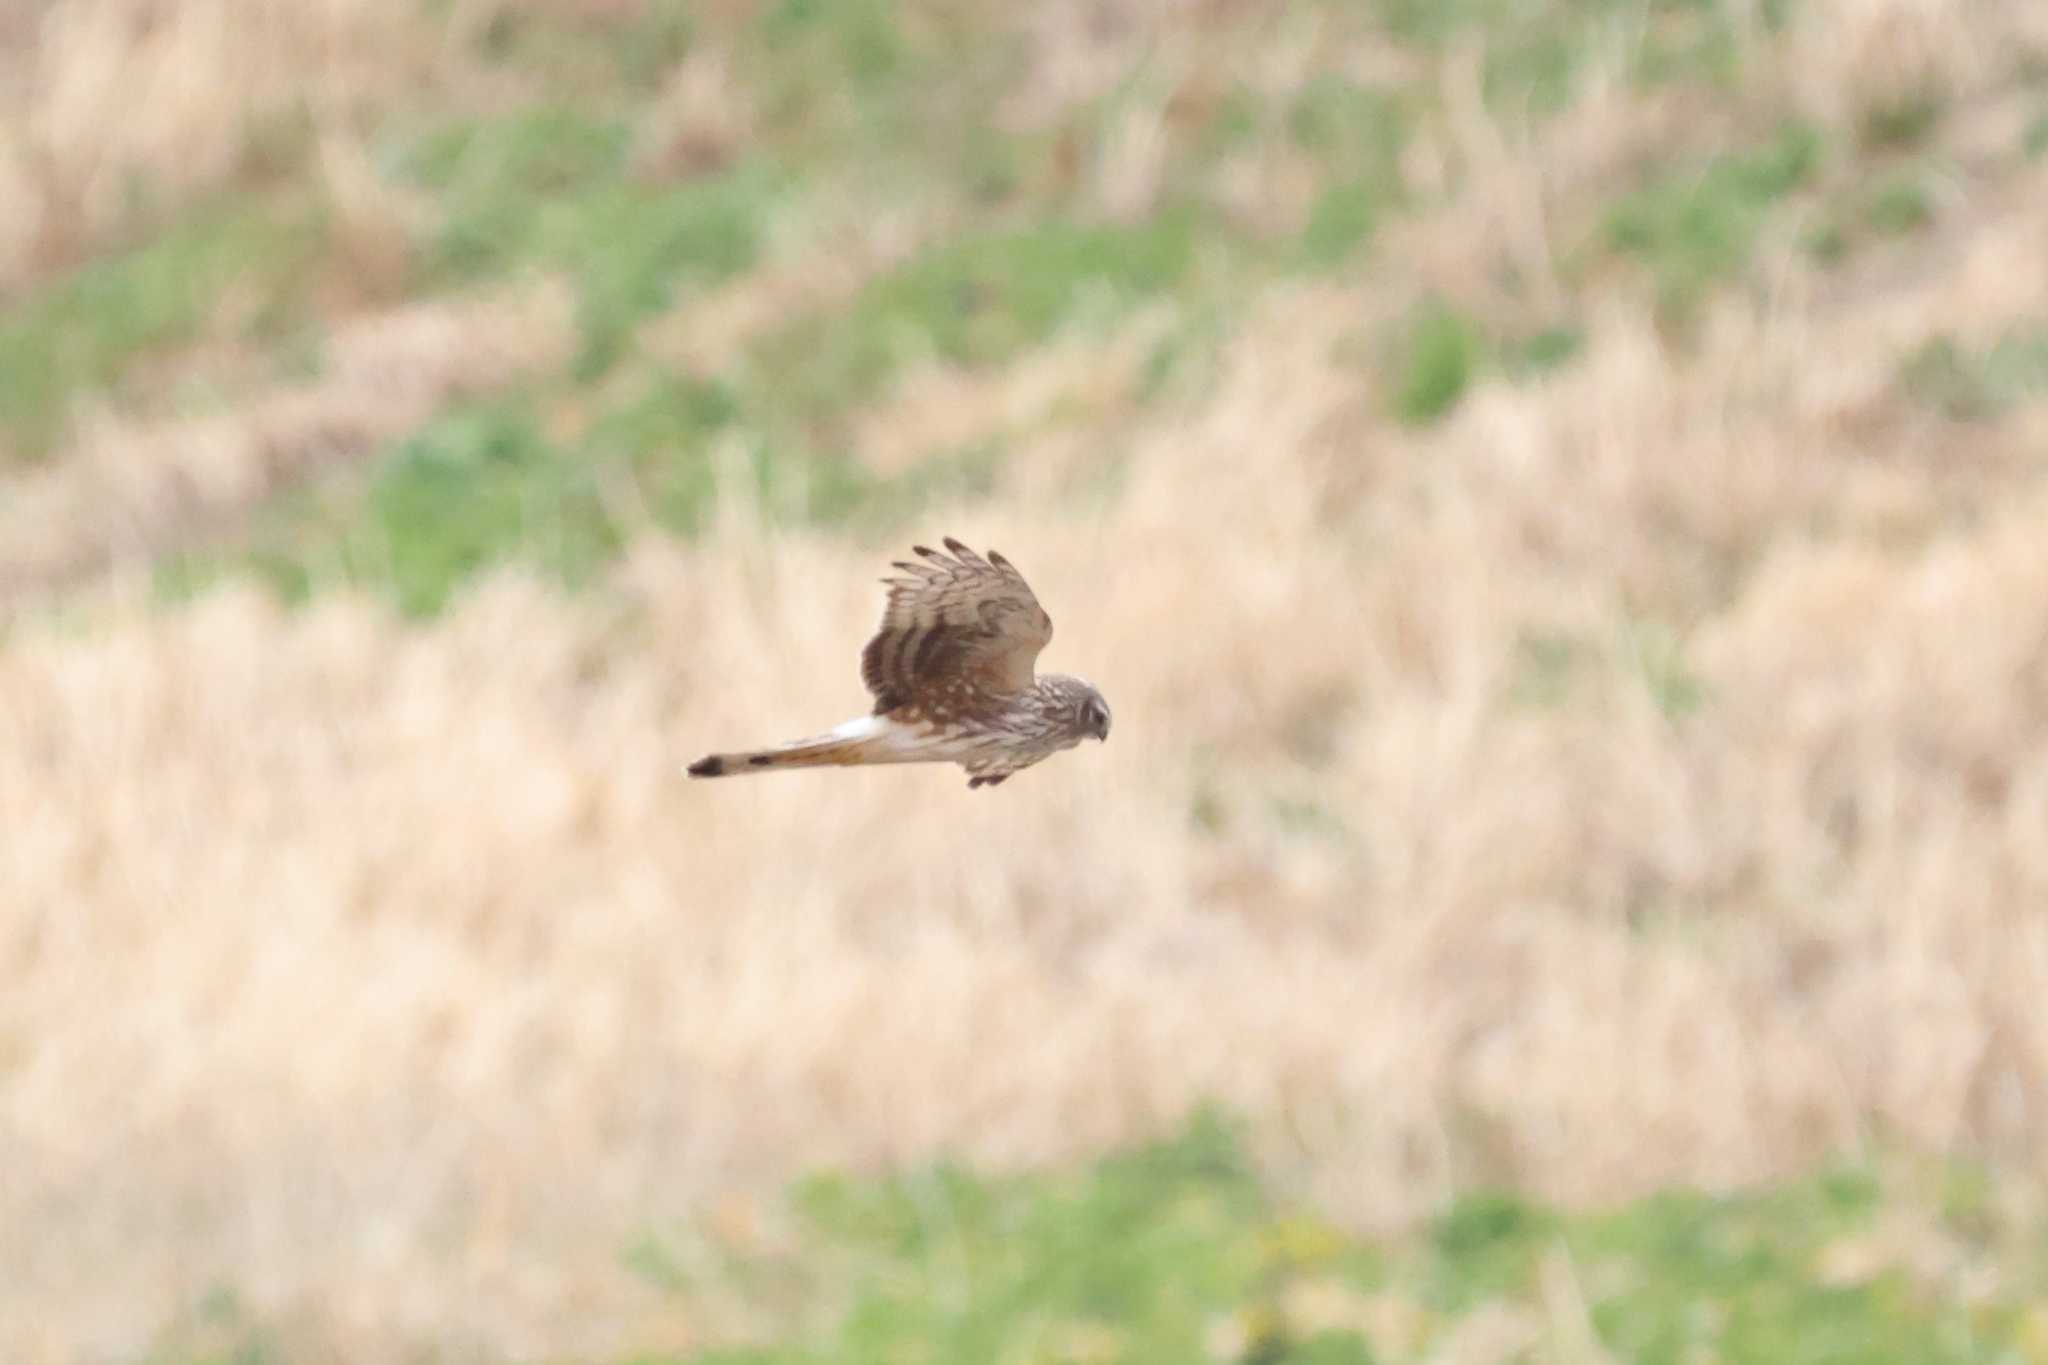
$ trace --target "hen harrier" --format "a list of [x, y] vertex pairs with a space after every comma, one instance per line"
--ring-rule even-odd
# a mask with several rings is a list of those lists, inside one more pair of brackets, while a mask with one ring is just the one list
[[1034, 660], [1052, 636], [1052, 623], [1021, 574], [996, 551], [984, 558], [950, 536], [943, 542], [949, 554], [914, 546], [923, 563], [895, 562], [904, 575], [883, 579], [890, 589], [881, 624], [862, 652], [862, 680], [875, 698], [874, 712], [821, 735], [758, 751], [709, 755], [688, 766], [692, 777], [715, 777], [795, 767], [957, 761], [970, 776], [969, 788], [999, 784], [1012, 774], [1091, 737], [1107, 740], [1111, 710], [1095, 687], [1078, 678], [1056, 674], [1034, 679]]

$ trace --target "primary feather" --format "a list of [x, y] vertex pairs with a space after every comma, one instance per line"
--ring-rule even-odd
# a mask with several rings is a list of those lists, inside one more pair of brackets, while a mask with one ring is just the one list
[[862, 675], [881, 715], [916, 700], [969, 702], [971, 692], [993, 697], [1020, 691], [1033, 683], [1035, 658], [1052, 637], [1052, 623], [1021, 574], [997, 552], [984, 558], [950, 536], [942, 541], [950, 555], [920, 545], [913, 548], [925, 563], [896, 562], [903, 575], [883, 579], [890, 590], [881, 623], [862, 653]]

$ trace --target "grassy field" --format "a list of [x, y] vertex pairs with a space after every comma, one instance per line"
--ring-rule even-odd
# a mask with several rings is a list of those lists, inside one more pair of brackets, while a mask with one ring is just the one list
[[[1670, 1361], [2048, 1361], [2048, 570], [2048, 13], [2034, 0], [1050, 0], [1024, 7], [965, 0], [65, 0], [0, 14], [0, 1352], [7, 1361]], [[810, 732], [864, 710], [856, 664], [889, 559], [947, 533], [1013, 557], [1058, 623], [1044, 664], [1091, 677], [1116, 707], [1115, 737], [971, 796], [950, 768], [683, 781], [698, 753]]]
[[[2033, 1361], [2048, 1353], [2040, 1210], [2018, 1215], [1983, 1172], [1959, 1165], [1895, 1162], [1883, 1177], [1866, 1166], [1836, 1167], [1767, 1190], [1719, 1197], [1673, 1189], [1615, 1211], [1568, 1216], [1496, 1190], [1465, 1194], [1409, 1237], [1368, 1243], [1267, 1189], [1229, 1126], [1202, 1114], [1183, 1132], [1076, 1172], [992, 1180], [948, 1164], [880, 1181], [814, 1176], [772, 1207], [730, 1202], [713, 1218], [649, 1229], [622, 1251], [628, 1269], [679, 1306], [675, 1318], [647, 1334], [667, 1344], [626, 1360], [727, 1365], [968, 1360], [1177, 1362], [1203, 1360], [1342, 1365], [1394, 1361], [1890, 1362]], [[197, 1303], [155, 1359], [261, 1361], [288, 1354], [223, 1291]], [[673, 1340], [716, 1337], [722, 1346], [678, 1352]]]

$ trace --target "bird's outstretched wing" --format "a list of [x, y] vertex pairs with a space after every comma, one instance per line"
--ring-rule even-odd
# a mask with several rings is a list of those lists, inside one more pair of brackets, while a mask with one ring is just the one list
[[896, 562], [900, 575], [883, 579], [890, 589], [881, 624], [862, 652], [862, 680], [875, 697], [877, 714], [908, 706], [939, 714], [971, 708], [976, 700], [1013, 694], [1033, 684], [1035, 658], [1052, 637], [1052, 623], [1021, 574], [994, 550], [984, 558], [949, 536], [943, 553], [924, 546], [913, 547], [922, 562]]

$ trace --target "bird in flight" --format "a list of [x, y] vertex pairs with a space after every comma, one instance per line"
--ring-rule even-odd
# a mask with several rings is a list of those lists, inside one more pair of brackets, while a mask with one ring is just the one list
[[800, 767], [956, 761], [969, 775], [968, 787], [990, 786], [1088, 737], [1107, 740], [1111, 711], [1096, 687], [1074, 676], [1034, 674], [1034, 660], [1052, 636], [1052, 623], [1021, 574], [994, 550], [985, 558], [949, 536], [942, 551], [914, 546], [921, 562], [896, 561], [880, 626], [861, 654], [862, 678], [875, 700], [874, 711], [824, 734], [757, 751], [709, 755], [688, 766], [691, 777], [709, 778]]

